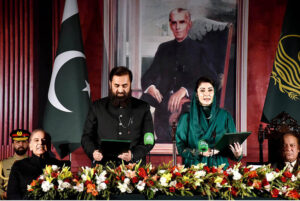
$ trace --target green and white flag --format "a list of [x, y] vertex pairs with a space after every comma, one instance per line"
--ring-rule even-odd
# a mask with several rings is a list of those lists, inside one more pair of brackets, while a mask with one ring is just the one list
[[79, 147], [83, 130], [84, 123], [86, 118], [90, 102], [90, 89], [88, 81], [88, 77], [86, 67], [85, 56], [83, 52], [83, 46], [81, 34], [77, 0], [66, 0], [64, 10], [59, 39], [58, 47], [52, 73], [48, 94], [48, 99], [45, 111], [43, 124], [45, 131], [49, 133], [52, 138], [52, 142], [61, 158], [64, 157]]
[[271, 73], [270, 80], [262, 115], [261, 121], [268, 123], [270, 123], [272, 119], [278, 115], [283, 111], [287, 113], [299, 123], [300, 123], [300, 53], [300, 11], [299, 13], [300, 4], [300, 0], [288, 0], [280, 38], [278, 44], [272, 72]]

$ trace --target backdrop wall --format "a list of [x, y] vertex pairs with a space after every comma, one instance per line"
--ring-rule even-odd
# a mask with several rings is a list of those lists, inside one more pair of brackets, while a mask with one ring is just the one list
[[[64, 1], [54, 0], [45, 0], [41, 1], [35, 0], [21, 4], [17, 1], [13, 1], [9, 4], [4, 0], [0, 0], [1, 10], [9, 9], [9, 12], [2, 12], [0, 16], [1, 29], [0, 60], [0, 70], [1, 74], [0, 85], [1, 92], [0, 97], [1, 118], [0, 127], [1, 137], [0, 146], [4, 148], [9, 146], [10, 142], [7, 137], [8, 133], [14, 126], [23, 125], [15, 122], [23, 122], [19, 119], [26, 119], [26, 128], [35, 128], [41, 126], [44, 107], [46, 101], [52, 66], [57, 45], [60, 24], [64, 3]], [[248, 130], [253, 132], [248, 141], [248, 155], [243, 161], [259, 161], [257, 133], [269, 80], [269, 76], [272, 69], [277, 43], [280, 35], [282, 22], [286, 4], [286, 0], [271, 0], [267, 1], [253, 0], [249, 0], [248, 50], [248, 69], [247, 124]], [[80, 16], [81, 26], [91, 89], [91, 95], [92, 101], [101, 97], [101, 77], [103, 57], [103, 0], [78, 0], [78, 4]], [[21, 104], [24, 100], [12, 94], [18, 94], [20, 88], [8, 88], [8, 80], [21, 74], [18, 70], [21, 66], [15, 61], [24, 57], [28, 58], [32, 67], [27, 70], [33, 75], [32, 79], [28, 79], [29, 90], [31, 94], [25, 105]], [[28, 18], [24, 18], [24, 22], [31, 32], [24, 37], [30, 36], [27, 45], [32, 48], [28, 57], [28, 51], [18, 51], [19, 47], [16, 42], [13, 46], [12, 39], [20, 37], [17, 41], [27, 40], [22, 36], [24, 29], [20, 29], [20, 35], [14, 35], [13, 28], [14, 26], [18, 32], [17, 26], [18, 20], [14, 21], [12, 17], [19, 8], [22, 8], [22, 12], [31, 14]], [[76, 167], [89, 164], [91, 163], [80, 148], [72, 154], [72, 167]], [[158, 155], [160, 156], [151, 156], [151, 163], [156, 164], [161, 162], [171, 160], [170, 156]], [[264, 160], [267, 161], [267, 141], [264, 144]], [[18, 57], [8, 56], [3, 55], [9, 52], [13, 55], [14, 51]], [[18, 110], [13, 109], [13, 105], [21, 109], [21, 117]], [[0, 160], [5, 157], [2, 151], [0, 155]], [[2, 93], [4, 89], [9, 90], [11, 92]], [[17, 119], [12, 118], [14, 113]], [[10, 156], [11, 152], [5, 152]], [[17, 105], [23, 105], [21, 108]], [[8, 37], [10, 33], [12, 37]]]

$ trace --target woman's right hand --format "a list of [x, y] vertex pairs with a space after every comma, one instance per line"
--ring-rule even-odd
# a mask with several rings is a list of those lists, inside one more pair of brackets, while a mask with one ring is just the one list
[[215, 149], [210, 149], [209, 147], [208, 151], [204, 152], [200, 152], [201, 157], [202, 156], [209, 157], [215, 155], [217, 155], [219, 152], [219, 150]]
[[202, 152], [198, 153], [202, 156], [209, 157], [211, 156], [211, 151], [209, 150], [205, 152]]
[[237, 159], [242, 155], [242, 147], [238, 142], [233, 144], [235, 146], [230, 145], [230, 148], [234, 155]]

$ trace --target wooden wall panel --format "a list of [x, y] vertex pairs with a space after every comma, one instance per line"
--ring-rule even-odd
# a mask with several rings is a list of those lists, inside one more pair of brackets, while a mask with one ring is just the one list
[[0, 25], [1, 29], [0, 34], [0, 111], [0, 131], [1, 135], [0, 140], [0, 160], [13, 154], [13, 150], [11, 146], [11, 140], [9, 137], [9, 133], [14, 129], [20, 128], [32, 130], [33, 126], [32, 118], [33, 114], [33, 80], [34, 76], [33, 72], [33, 51], [34, 47], [33, 42], [34, 35], [33, 34], [33, 6], [34, 0], [14, 0], [8, 1], [4, 0], [0, 0]]
[[53, 63], [56, 55], [56, 51], [58, 46], [59, 33], [61, 21], [63, 14], [64, 5], [65, 1], [63, 0], [53, 0], [52, 7], [52, 59]]
[[[4, 120], [3, 116], [4, 112], [3, 107], [3, 96], [4, 90], [3, 91], [4, 84], [3, 73], [4, 73], [2, 65], [3, 67], [4, 65], [4, 54], [3, 50], [4, 46], [4, 36], [2, 26], [3, 28], [4, 21], [3, 17], [4, 11], [3, 13], [4, 8], [2, 0], [0, 3], [0, 108], [0, 122], [3, 122]], [[0, 159], [2, 159], [4, 154], [3, 153], [4, 136], [3, 129], [3, 123], [0, 123]]]
[[[248, 67], [247, 100], [247, 126], [248, 130], [254, 133], [249, 137], [247, 155], [248, 161], [257, 162], [259, 161], [259, 146], [257, 133], [259, 126], [267, 90], [275, 56], [277, 46], [280, 36], [286, 4], [286, 0], [272, 0], [268, 1], [250, 0], [249, 3], [248, 49]], [[264, 143], [264, 161], [268, 161], [267, 155], [268, 155], [267, 139]]]

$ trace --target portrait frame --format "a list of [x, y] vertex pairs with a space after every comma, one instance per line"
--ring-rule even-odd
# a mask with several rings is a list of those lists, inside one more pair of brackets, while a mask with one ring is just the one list
[[[144, 0], [104, 0], [104, 39], [105, 53], [107, 60], [104, 59], [104, 76], [115, 66], [127, 66], [132, 70], [133, 74], [132, 91], [133, 96], [139, 98], [142, 93], [141, 84], [140, 80], [143, 73], [142, 67], [142, 58], [145, 53], [142, 37], [143, 25], [143, 18], [141, 12]], [[223, 0], [230, 2], [236, 2], [236, 19], [235, 32], [234, 36], [236, 41], [235, 58], [235, 103], [234, 114], [237, 131], [247, 131], [247, 46], [248, 14], [248, 0]], [[172, 154], [173, 147], [173, 143], [156, 143], [154, 148], [152, 149], [151, 154]], [[159, 44], [171, 38], [170, 34], [163, 40], [158, 40], [155, 45], [146, 48], [146, 52], [150, 52], [154, 55], [158, 45]], [[243, 145], [244, 155], [247, 155], [247, 141]], [[177, 7], [184, 7], [181, 2], [176, 6], [176, 1], [172, 1], [175, 9]], [[169, 0], [155, 0], [155, 3], [163, 2], [169, 2]], [[169, 31], [163, 24], [162, 29]], [[102, 90], [102, 94], [108, 93]], [[187, 0], [183, 2], [194, 1], [192, 0]], [[107, 78], [102, 80], [106, 82]]]

